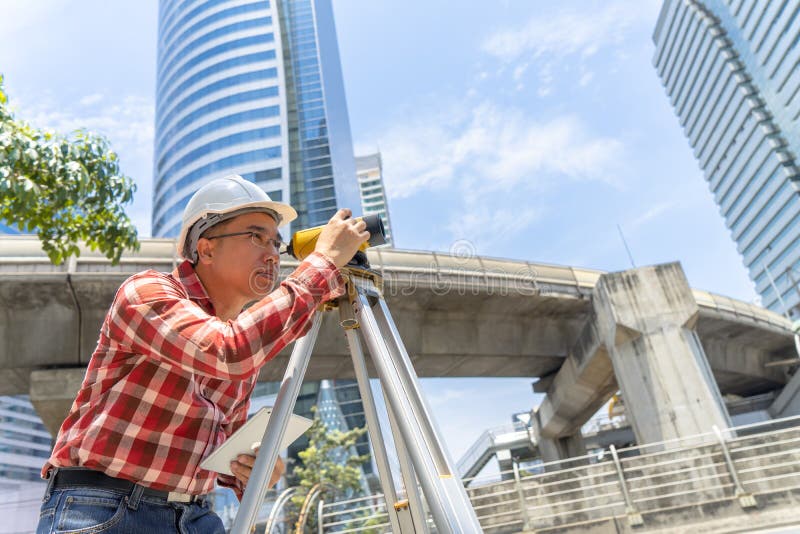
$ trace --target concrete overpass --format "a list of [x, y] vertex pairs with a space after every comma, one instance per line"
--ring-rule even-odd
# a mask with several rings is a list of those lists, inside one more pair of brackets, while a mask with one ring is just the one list
[[[514, 376], [543, 378], [538, 387], [549, 392], [551, 422], [545, 422], [545, 431], [560, 438], [589, 419], [587, 413], [617, 389], [614, 373], [603, 356], [607, 350], [592, 331], [597, 331], [597, 281], [613, 276], [587, 269], [479, 257], [462, 258], [445, 254], [382, 249], [369, 251], [370, 263], [384, 275], [386, 298], [420, 377]], [[1, 236], [0, 247], [0, 395], [29, 393], [44, 419], [60, 417], [76, 389], [97, 340], [100, 324], [119, 284], [131, 274], [145, 269], [172, 270], [177, 262], [173, 240], [144, 239], [139, 253], [125, 255], [116, 267], [98, 253], [86, 252], [62, 266], [52, 266], [32, 236]], [[747, 396], [781, 388], [787, 380], [782, 367], [769, 365], [795, 356], [789, 321], [758, 306], [697, 290], [688, 290], [687, 302], [696, 309], [685, 326], [696, 334], [721, 392]], [[334, 314], [328, 314], [307, 374], [308, 379], [353, 378], [349, 356]], [[286, 350], [262, 370], [260, 380], [279, 380], [289, 356]], [[677, 264], [670, 264], [670, 276], [681, 278], [682, 272]], [[281, 272], [289, 273], [296, 263], [286, 260]]]

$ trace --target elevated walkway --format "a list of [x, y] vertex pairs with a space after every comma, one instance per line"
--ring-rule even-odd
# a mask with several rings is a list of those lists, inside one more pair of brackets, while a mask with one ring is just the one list
[[499, 451], [509, 451], [512, 456], [522, 456], [526, 458], [532, 455], [535, 444], [530, 427], [522, 422], [488, 429], [482, 433], [457, 463], [457, 468], [462, 479], [475, 477]]

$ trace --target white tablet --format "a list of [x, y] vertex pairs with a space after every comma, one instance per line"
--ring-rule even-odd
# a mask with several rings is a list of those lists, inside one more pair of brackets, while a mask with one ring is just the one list
[[[230, 462], [236, 459], [241, 454], [254, 454], [254, 450], [259, 446], [272, 411], [272, 407], [263, 407], [220, 446], [216, 449], [200, 464], [201, 468], [223, 474], [232, 475], [230, 468]], [[310, 428], [313, 421], [304, 417], [292, 414], [289, 421], [287, 429], [280, 446], [280, 450], [284, 450]]]

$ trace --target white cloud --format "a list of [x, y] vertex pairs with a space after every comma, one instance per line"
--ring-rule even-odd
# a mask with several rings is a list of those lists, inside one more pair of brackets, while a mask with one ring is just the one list
[[88, 95], [84, 97], [79, 100], [79, 104], [82, 106], [91, 106], [96, 104], [102, 101], [104, 97], [104, 95], [100, 93], [96, 93], [94, 94]]
[[[625, 160], [623, 143], [614, 138], [594, 135], [578, 117], [568, 115], [540, 121], [519, 108], [502, 107], [487, 101], [464, 100], [461, 104], [438, 112], [424, 113], [404, 124], [397, 124], [378, 137], [382, 150], [387, 192], [391, 199], [407, 198], [425, 192], [445, 191], [460, 204], [449, 216], [444, 226], [453, 240], [469, 240], [469, 246], [480, 252], [491, 250], [494, 242], [510, 239], [540, 219], [544, 210], [537, 200], [544, 191], [567, 182], [594, 181], [620, 187], [619, 170]], [[507, 208], [490, 211], [485, 206], [492, 203]]]
[[432, 393], [428, 392], [426, 398], [429, 404], [434, 408], [449, 404], [467, 397], [469, 392], [464, 390], [447, 388]]
[[404, 198], [426, 189], [434, 190], [456, 185], [465, 198], [474, 198], [493, 191], [506, 191], [518, 187], [536, 188], [555, 179], [584, 180], [597, 180], [614, 184], [618, 182], [615, 169], [623, 151], [622, 143], [614, 138], [593, 136], [579, 119], [570, 115], [543, 121], [535, 120], [520, 109], [499, 107], [488, 101], [470, 108], [466, 105], [419, 117], [411, 122], [392, 127], [380, 137], [386, 171], [387, 191], [391, 197]]
[[512, 61], [523, 55], [562, 57], [579, 52], [584, 58], [593, 55], [602, 46], [619, 42], [623, 39], [626, 31], [645, 20], [653, 22], [661, 1], [655, 0], [633, 2], [618, 0], [611, 2], [599, 2], [589, 9], [563, 8], [548, 12], [540, 12], [522, 27], [505, 29], [496, 32], [483, 41], [482, 49], [488, 53], [505, 61]]
[[457, 241], [451, 246], [449, 252], [456, 255], [462, 255], [465, 249], [470, 251], [471, 255], [480, 254], [490, 249], [493, 243], [504, 240], [526, 229], [533, 223], [539, 219], [541, 214], [539, 208], [531, 207], [522, 211], [499, 208], [491, 211], [485, 204], [474, 203], [451, 218], [447, 225], [447, 229]]
[[[67, 7], [67, 0], [38, 0], [34, 1], [6, 1], [2, 3], [2, 17], [0, 17], [0, 33], [6, 38], [11, 35], [21, 34], [25, 34], [27, 29], [39, 25], [44, 21], [52, 18]], [[20, 48], [24, 48], [23, 44]]]
[[132, 177], [138, 186], [133, 205], [126, 206], [126, 210], [142, 236], [150, 235], [150, 221], [152, 182], [152, 161], [154, 133], [154, 116], [155, 110], [152, 98], [130, 95], [113, 98], [97, 93], [88, 95], [78, 100], [75, 108], [58, 107], [48, 96], [37, 98], [35, 105], [11, 94], [13, 107], [16, 117], [24, 120], [36, 128], [47, 129], [63, 134], [68, 134], [78, 129], [85, 129], [105, 136], [119, 157], [122, 172]]
[[515, 68], [512, 75], [515, 81], [519, 81], [522, 77], [527, 69], [528, 69], [529, 63], [526, 62], [519, 65], [518, 64]]
[[658, 217], [671, 209], [675, 206], [675, 202], [663, 202], [653, 206], [631, 222], [628, 226], [634, 230], [638, 229], [642, 225]]

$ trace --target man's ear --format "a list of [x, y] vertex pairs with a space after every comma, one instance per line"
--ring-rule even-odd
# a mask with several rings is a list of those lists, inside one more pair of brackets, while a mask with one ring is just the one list
[[198, 257], [198, 263], [207, 264], [205, 265], [211, 264], [213, 260], [213, 256], [215, 245], [211, 240], [202, 237], [198, 239], [197, 247]]

